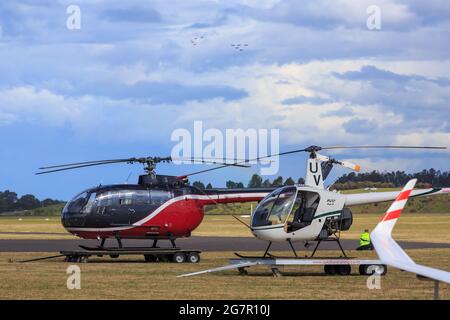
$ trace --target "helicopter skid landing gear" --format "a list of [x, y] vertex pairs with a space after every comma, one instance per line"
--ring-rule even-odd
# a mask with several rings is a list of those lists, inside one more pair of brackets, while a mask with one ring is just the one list
[[332, 241], [337, 242], [338, 245], [342, 253], [345, 258], [348, 258], [340, 242], [340, 239], [338, 238], [329, 238], [327, 239], [319, 239], [310, 257], [311, 258], [313, 257], [322, 241]]
[[272, 244], [272, 242], [270, 241], [264, 253], [263, 257], [264, 259], [267, 255], [270, 248]]
[[118, 248], [121, 249], [123, 248], [122, 242], [120, 237], [118, 236], [115, 237], [118, 243]]
[[288, 242], [296, 258], [298, 257], [295, 249], [290, 239], [287, 239]]

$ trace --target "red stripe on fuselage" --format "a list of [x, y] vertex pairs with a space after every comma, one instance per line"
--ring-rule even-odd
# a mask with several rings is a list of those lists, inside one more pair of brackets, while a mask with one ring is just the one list
[[[173, 237], [177, 238], [190, 236], [191, 232], [197, 228], [202, 221], [204, 216], [204, 206], [220, 203], [229, 203], [258, 201], [262, 199], [262, 196], [254, 196], [248, 197], [227, 195], [227, 197], [209, 196], [208, 198], [196, 199], [188, 196], [182, 197], [169, 205], [156, 214], [155, 216], [138, 226], [133, 226], [128, 229], [115, 231], [103, 231], [99, 230], [85, 231], [78, 231], [74, 230], [70, 232], [82, 238], [91, 239], [113, 237], [117, 235], [123, 238], [152, 238], [167, 239]], [[150, 233], [151, 229], [159, 225], [159, 231]], [[155, 211], [151, 211], [147, 216], [151, 215]]]

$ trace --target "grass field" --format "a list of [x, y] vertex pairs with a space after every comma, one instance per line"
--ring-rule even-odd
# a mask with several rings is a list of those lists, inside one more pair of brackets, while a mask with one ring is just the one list
[[[76, 238], [68, 233], [61, 224], [60, 216], [21, 216], [17, 217], [0, 217], [0, 239], [65, 239]], [[34, 233], [38, 232], [47, 234], [1, 234], [1, 232], [13, 232]]]
[[[382, 278], [381, 290], [369, 290], [366, 286], [367, 277], [359, 276], [355, 266], [351, 277], [323, 276], [321, 267], [305, 267], [287, 268], [282, 271], [286, 275], [281, 278], [273, 278], [269, 269], [262, 267], [251, 269], [250, 276], [239, 276], [236, 271], [230, 271], [204, 275], [190, 278], [175, 278], [179, 274], [197, 271], [227, 264], [227, 259], [233, 257], [232, 252], [204, 252], [200, 264], [144, 263], [142, 257], [121, 257], [119, 261], [106, 258], [94, 258], [88, 263], [79, 264], [82, 274], [82, 290], [68, 290], [66, 286], [66, 269], [69, 264], [59, 259], [38, 262], [20, 263], [16, 261], [46, 256], [46, 253], [0, 253], [0, 299], [196, 299], [431, 299], [433, 295], [433, 282], [416, 280], [415, 275], [390, 268], [386, 276]], [[436, 242], [449, 242], [450, 214], [403, 214], [393, 234], [396, 239]], [[0, 218], [0, 232], [64, 232], [58, 217], [23, 217], [20, 222], [17, 217]], [[229, 215], [208, 215], [194, 234], [198, 236], [250, 236], [249, 230]], [[450, 249], [422, 249], [407, 251], [418, 262], [450, 271]], [[358, 238], [360, 231], [366, 227], [372, 228], [379, 220], [380, 214], [362, 214], [356, 216], [352, 230], [341, 234], [345, 238]], [[52, 235], [24, 235], [16, 236], [0, 234], [2, 238], [18, 237], [23, 238], [69, 238], [72, 236]], [[441, 298], [450, 300], [450, 287], [441, 283]], [[349, 255], [364, 258], [375, 258], [374, 252], [354, 252]]]
[[[434, 242], [450, 242], [450, 214], [437, 214], [405, 213], [399, 221], [394, 231], [394, 237], [399, 240]], [[0, 220], [0, 239], [67, 239], [76, 238], [65, 231], [57, 217], [21, 217], [22, 221], [17, 217], [2, 217]], [[229, 215], [207, 215], [200, 226], [193, 233], [194, 236], [215, 236], [219, 237], [240, 236], [252, 236], [250, 232], [246, 227]], [[341, 233], [342, 239], [358, 239], [361, 232], [366, 228], [372, 229], [378, 222], [381, 214], [360, 214], [354, 216], [354, 222], [350, 230]], [[1, 232], [42, 232], [50, 234], [1, 234]], [[239, 218], [247, 222], [249, 218]]]
[[[259, 267], [249, 270], [249, 276], [241, 276], [235, 271], [228, 271], [185, 278], [175, 278], [180, 274], [202, 270], [227, 264], [227, 258], [231, 258], [232, 254], [228, 252], [219, 253], [202, 253], [202, 261], [198, 264], [144, 263], [141, 257], [130, 257], [112, 261], [107, 258], [96, 258], [98, 263], [91, 262], [78, 264], [81, 269], [81, 290], [69, 290], [66, 286], [67, 277], [66, 268], [70, 265], [60, 259], [43, 262], [21, 263], [9, 261], [42, 256], [42, 254], [20, 253], [0, 253], [0, 299], [220, 299], [433, 299], [433, 282], [417, 280], [415, 275], [390, 268], [386, 276], [381, 278], [381, 289], [367, 289], [366, 284], [368, 277], [359, 275], [355, 266], [351, 276], [322, 276], [322, 267], [293, 267], [282, 270], [284, 277], [274, 278], [267, 267]], [[418, 262], [445, 269], [450, 269], [450, 250], [434, 249], [432, 250], [409, 250], [408, 253]], [[441, 299], [450, 299], [450, 287], [441, 283], [440, 290]], [[349, 252], [360, 257], [374, 257], [374, 253]]]

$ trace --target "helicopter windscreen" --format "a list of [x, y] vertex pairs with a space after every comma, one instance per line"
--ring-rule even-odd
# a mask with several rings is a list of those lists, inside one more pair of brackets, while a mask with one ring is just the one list
[[71, 200], [67, 202], [63, 210], [63, 214], [76, 213], [81, 213], [89, 202], [91, 203], [94, 201], [95, 197], [95, 192], [84, 191], [77, 195]]
[[261, 202], [256, 209], [253, 215], [252, 222], [252, 227], [264, 226], [278, 224], [284, 224], [291, 210], [295, 200], [297, 192], [297, 187], [284, 187], [286, 188], [276, 190], [270, 194], [263, 200]]

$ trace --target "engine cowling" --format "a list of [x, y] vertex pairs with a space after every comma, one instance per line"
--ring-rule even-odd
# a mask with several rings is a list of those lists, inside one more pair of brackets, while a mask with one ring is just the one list
[[338, 231], [344, 231], [349, 230], [353, 222], [353, 216], [351, 210], [348, 208], [343, 208], [340, 216], [339, 217], [339, 221], [337, 225]]

